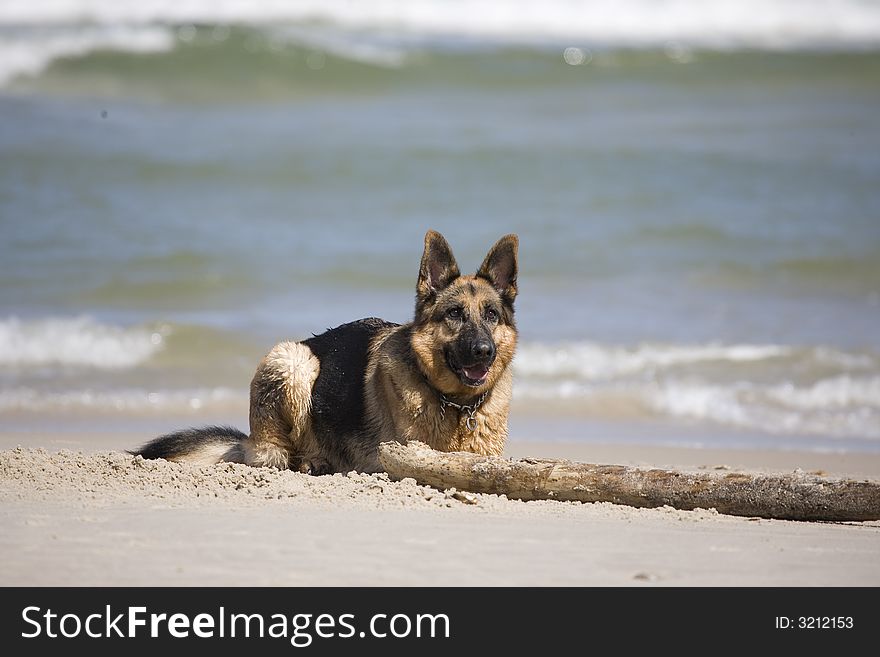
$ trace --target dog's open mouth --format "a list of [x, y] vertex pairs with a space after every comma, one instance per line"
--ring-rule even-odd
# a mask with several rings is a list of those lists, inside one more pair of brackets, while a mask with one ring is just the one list
[[447, 356], [447, 362], [451, 370], [457, 374], [462, 382], [467, 386], [478, 387], [484, 384], [487, 379], [491, 363], [481, 363], [465, 366], [458, 365], [451, 356]]

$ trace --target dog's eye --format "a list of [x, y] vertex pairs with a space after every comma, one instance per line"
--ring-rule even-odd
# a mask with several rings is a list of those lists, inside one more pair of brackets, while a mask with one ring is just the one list
[[497, 322], [499, 320], [499, 316], [498, 311], [493, 308], [489, 308], [485, 310], [484, 315], [486, 321], [493, 323]]
[[454, 320], [459, 321], [463, 318], [463, 312], [462, 308], [458, 307], [453, 307], [447, 311], [447, 317]]

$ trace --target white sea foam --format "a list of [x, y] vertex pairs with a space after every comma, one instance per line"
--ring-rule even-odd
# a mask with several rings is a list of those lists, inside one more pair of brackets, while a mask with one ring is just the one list
[[6, 0], [0, 7], [0, 24], [32, 24], [89, 23], [107, 24], [204, 23], [239, 23], [276, 24], [280, 21], [329, 23], [356, 29], [395, 29], [426, 34], [492, 37], [521, 41], [545, 37], [639, 45], [683, 41], [694, 43], [739, 44], [777, 46], [817, 43], [876, 43], [880, 32], [880, 8], [877, 3], [858, 0], [704, 0], [548, 0], [538, 3], [525, 3], [518, 0], [372, 0], [368, 2], [337, 0], [143, 0], [133, 3], [110, 0]]
[[23, 321], [15, 316], [0, 321], [0, 366], [10, 367], [54, 365], [112, 369], [129, 368], [145, 362], [161, 349], [167, 336], [167, 329], [151, 329], [143, 327], [126, 328], [100, 323], [89, 317], [52, 318], [29, 321]]
[[880, 3], [855, 0], [822, 1], [782, 0], [549, 0], [526, 4], [517, 0], [373, 0], [365, 3], [348, 0], [198, 0], [119, 2], [115, 0], [6, 0], [0, 4], [0, 85], [20, 74], [37, 74], [54, 59], [107, 48], [137, 52], [151, 52], [171, 49], [178, 34], [173, 26], [192, 24], [225, 25], [240, 24], [264, 27], [276, 33], [285, 25], [293, 29], [279, 33], [345, 57], [385, 65], [398, 65], [408, 52], [434, 46], [467, 43], [538, 46], [571, 47], [606, 47], [663, 48], [672, 57], [685, 61], [691, 48], [737, 49], [880, 48]]
[[102, 390], [89, 389], [46, 392], [27, 387], [0, 389], [0, 413], [20, 412], [59, 413], [114, 413], [119, 412], [140, 414], [149, 413], [196, 413], [205, 410], [225, 409], [232, 405], [247, 405], [247, 391], [227, 388], [207, 388], [176, 390], [154, 390], [132, 389]]
[[874, 408], [880, 411], [880, 377], [858, 378], [847, 376], [839, 376], [818, 381], [808, 386], [797, 386], [789, 382], [766, 388], [766, 395], [769, 401], [777, 402], [780, 406], [796, 409], [813, 410], [840, 410], [866, 408]]
[[697, 421], [710, 421], [732, 426], [777, 433], [880, 438], [880, 380], [838, 377], [803, 387], [787, 384], [764, 386], [747, 383], [724, 386], [695, 383], [671, 383], [658, 387], [646, 394], [646, 401], [650, 407], [661, 414]]
[[870, 352], [852, 353], [829, 348], [799, 348], [777, 345], [643, 345], [627, 347], [589, 343], [572, 343], [557, 345], [523, 344], [515, 361], [515, 398], [527, 405], [546, 406], [606, 418], [665, 417], [700, 423], [706, 422], [779, 434], [801, 434], [880, 438], [880, 357]]
[[67, 57], [79, 56], [100, 50], [113, 50], [138, 53], [169, 51], [174, 45], [174, 38], [169, 29], [160, 26], [140, 25], [129, 26], [125, 25], [78, 25], [66, 27], [51, 26], [32, 29], [0, 29], [0, 87], [18, 76], [39, 74], [54, 60]]
[[518, 373], [525, 377], [572, 377], [586, 381], [602, 380], [639, 374], [649, 376], [664, 368], [693, 364], [719, 362], [742, 363], [765, 361], [791, 355], [792, 347], [776, 345], [725, 345], [718, 343], [699, 345], [675, 345], [645, 344], [632, 347], [617, 346], [586, 342], [549, 345], [537, 343], [522, 345], [518, 352], [515, 366]]

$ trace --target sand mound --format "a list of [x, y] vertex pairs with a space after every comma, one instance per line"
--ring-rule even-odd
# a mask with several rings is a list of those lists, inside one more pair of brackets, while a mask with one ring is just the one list
[[308, 507], [355, 508], [365, 510], [400, 509], [437, 509], [471, 505], [496, 512], [535, 513], [559, 513], [584, 507], [579, 503], [541, 502], [526, 503], [508, 499], [504, 496], [465, 493], [452, 489], [444, 491], [417, 484], [414, 479], [391, 481], [386, 473], [364, 474], [354, 472], [316, 477], [295, 472], [230, 463], [202, 466], [158, 460], [149, 460], [122, 452], [100, 452], [89, 454], [64, 450], [54, 453], [41, 449], [18, 448], [0, 452], [0, 496], [27, 494], [29, 500], [87, 500], [99, 505], [108, 505], [131, 497], [175, 507], [190, 507], [217, 503], [227, 507], [249, 507], [265, 505], [269, 501], [285, 501]]

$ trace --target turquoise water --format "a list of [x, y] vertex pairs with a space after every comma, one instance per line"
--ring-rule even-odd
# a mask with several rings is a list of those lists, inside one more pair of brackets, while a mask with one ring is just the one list
[[[565, 423], [567, 438], [638, 441], [642, 429], [667, 442], [880, 451], [880, 50], [875, 33], [826, 33], [804, 18], [803, 37], [782, 47], [748, 22], [727, 25], [740, 41], [711, 43], [709, 28], [653, 39], [636, 31], [609, 39], [546, 30], [539, 39], [476, 21], [495, 37], [421, 24], [345, 23], [336, 16], [261, 25], [249, 20], [218, 21], [206, 4], [198, 21], [110, 16], [97, 22], [64, 15], [42, 23], [0, 14], [0, 53], [26, 52], [0, 73], [0, 427], [119, 426], [133, 418], [148, 430], [165, 430], [171, 422], [229, 420], [245, 427], [247, 387], [256, 362], [272, 344], [371, 314], [402, 322], [410, 318], [423, 234], [430, 227], [446, 234], [464, 270], [475, 269], [493, 241], [509, 231], [521, 235], [520, 353], [512, 425], [533, 438], [551, 423]], [[549, 3], [561, 15], [569, 5]]]

